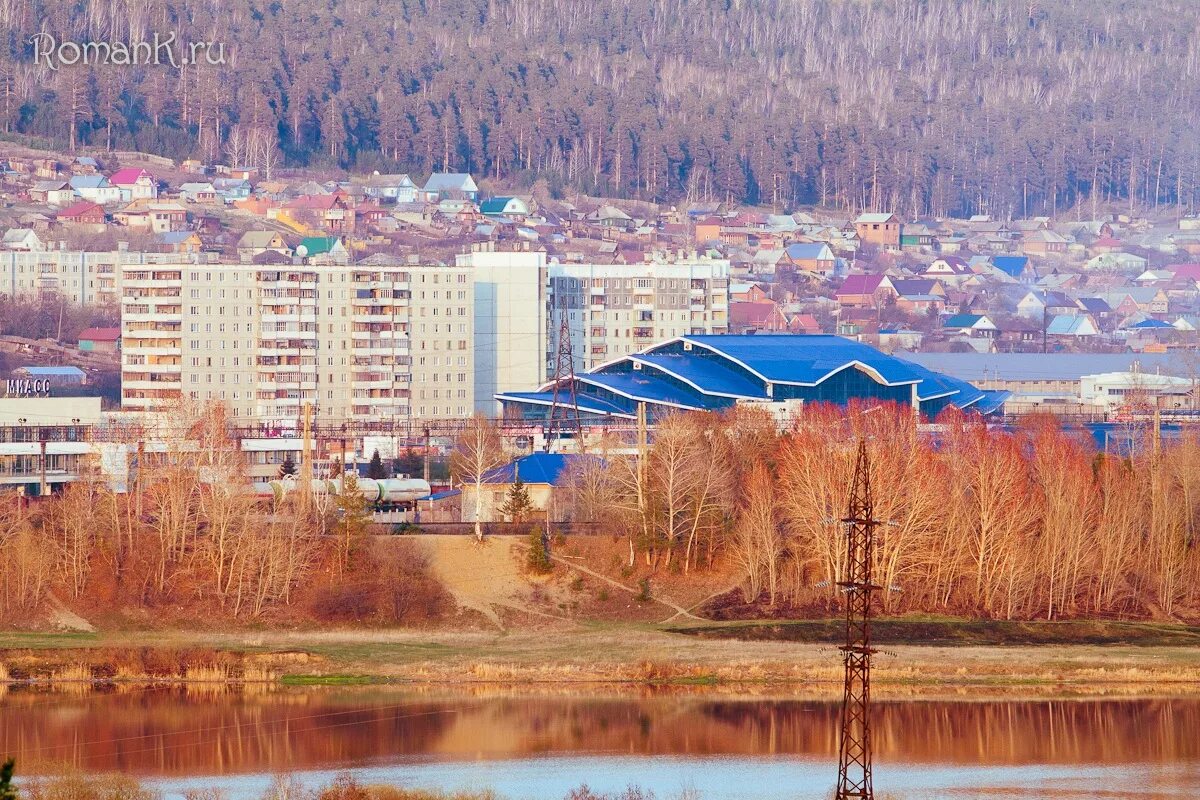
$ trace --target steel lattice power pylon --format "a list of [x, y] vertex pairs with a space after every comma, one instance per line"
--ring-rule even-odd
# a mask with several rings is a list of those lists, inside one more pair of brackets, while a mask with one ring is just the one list
[[865, 441], [860, 441], [857, 456], [847, 517], [842, 521], [846, 527], [847, 547], [844, 579], [838, 583], [846, 596], [846, 617], [845, 642], [842, 646], [845, 670], [839, 762], [839, 774], [835, 800], [873, 797], [871, 735], [870, 682], [871, 656], [875, 651], [871, 644], [870, 619], [873, 593], [880, 588], [872, 583], [873, 537], [878, 523], [874, 518], [870, 479], [870, 461]]
[[[576, 389], [573, 348], [566, 306], [561, 309], [561, 315], [553, 380], [553, 394], [545, 432], [545, 447], [548, 452], [553, 439], [561, 437], [565, 433], [571, 434], [575, 439], [577, 446], [581, 445], [581, 427]], [[566, 388], [562, 387], [565, 380]]]

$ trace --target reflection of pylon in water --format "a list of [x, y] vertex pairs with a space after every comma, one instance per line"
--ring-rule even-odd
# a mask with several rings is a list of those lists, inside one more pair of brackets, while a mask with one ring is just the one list
[[552, 440], [564, 438], [564, 435], [573, 437], [578, 446], [582, 446], [572, 341], [569, 324], [567, 310], [564, 304], [560, 312], [561, 316], [558, 337], [553, 383], [553, 394], [545, 432], [545, 448], [549, 452]]
[[846, 527], [847, 553], [844, 579], [838, 583], [846, 595], [845, 642], [842, 647], [845, 671], [838, 782], [835, 800], [854, 798], [873, 800], [870, 700], [870, 678], [871, 656], [875, 651], [871, 645], [870, 622], [872, 594], [879, 588], [872, 583], [872, 565], [875, 529], [879, 523], [873, 518], [873, 502], [870, 483], [870, 463], [865, 441], [860, 440], [847, 516], [843, 521]]

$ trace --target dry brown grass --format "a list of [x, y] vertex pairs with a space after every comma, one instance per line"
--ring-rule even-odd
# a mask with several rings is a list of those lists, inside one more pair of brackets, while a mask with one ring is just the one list
[[[117, 632], [103, 636], [101, 647], [52, 649], [48, 646], [0, 651], [8, 680], [85, 680], [84, 673], [115, 682], [153, 681], [271, 686], [281, 675], [329, 676], [333, 682], [348, 676], [431, 685], [513, 684], [594, 688], [598, 683], [695, 686], [734, 692], [758, 691], [760, 687], [812, 687], [834, 692], [842, 681], [840, 654], [832, 645], [793, 642], [708, 639], [675, 634], [649, 626], [626, 624], [550, 623], [500, 634], [493, 631], [341, 630], [257, 632], [253, 633], [157, 632], [161, 647], [149, 652], [140, 646], [141, 634]], [[897, 646], [886, 647], [876, 658], [876, 677], [879, 687], [948, 687], [1069, 686], [1074, 688], [1136, 686], [1147, 692], [1195, 691], [1200, 685], [1200, 648], [1105, 645], [1008, 646]], [[0, 634], [0, 647], [20, 637]]]

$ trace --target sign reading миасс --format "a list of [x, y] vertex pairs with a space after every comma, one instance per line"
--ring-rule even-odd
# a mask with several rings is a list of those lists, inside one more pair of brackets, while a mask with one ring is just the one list
[[5, 393], [7, 397], [45, 396], [51, 394], [51, 381], [47, 379], [5, 379]]

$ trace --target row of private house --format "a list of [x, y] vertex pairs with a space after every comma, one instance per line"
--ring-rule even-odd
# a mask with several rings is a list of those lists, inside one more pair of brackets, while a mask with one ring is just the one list
[[953, 257], [938, 258], [922, 270], [891, 269], [880, 273], [854, 273], [845, 277], [828, 302], [839, 332], [851, 336], [877, 336], [891, 347], [907, 349], [954, 349], [979, 352], [1084, 351], [1110, 352], [1125, 351], [1163, 352], [1173, 348], [1195, 348], [1200, 338], [1200, 264], [1179, 264], [1126, 276], [1117, 272], [1100, 275], [1055, 270], [1040, 276], [1028, 272], [1028, 256], [976, 257], [969, 262]]
[[903, 219], [889, 212], [866, 212], [853, 217], [817, 211], [783, 214], [703, 202], [682, 207], [582, 198], [572, 200], [483, 192], [469, 173], [435, 172], [420, 182], [403, 173], [352, 175], [332, 180], [267, 178], [255, 167], [206, 166], [195, 162], [105, 169], [94, 159], [83, 155], [68, 164], [43, 159], [24, 164], [11, 160], [3, 166], [4, 193], [18, 209], [27, 200], [26, 227], [38, 230], [58, 225], [102, 231], [107, 227], [144, 231], [158, 238], [165, 250], [229, 253], [236, 236], [259, 221], [292, 236], [329, 235], [350, 237], [352, 247], [410, 250], [440, 246], [459, 248], [482, 242], [511, 243], [545, 250], [553, 256], [595, 263], [643, 263], [658, 249], [694, 249], [730, 260], [735, 275], [762, 280], [797, 275], [824, 279], [877, 256], [923, 259], [953, 255], [1025, 255], [1097, 271], [1146, 269], [1148, 252], [1170, 255], [1200, 254], [1200, 220], [1185, 218], [1168, 225], [1122, 216], [1091, 220], [1054, 220], [1044, 217], [999, 222], [984, 214], [964, 219]]
[[1025, 255], [976, 255], [969, 258], [942, 255], [927, 262], [912, 261], [869, 271], [857, 270], [819, 283], [787, 284], [780, 281], [735, 277], [731, 284], [730, 331], [737, 333], [834, 333], [859, 338], [890, 350], [1057, 351], [1160, 351], [1197, 347], [1200, 324], [1200, 264], [1172, 264], [1135, 273], [1081, 271], [1048, 265]]
[[[376, 253], [414, 264], [451, 263], [458, 254], [482, 248], [543, 253], [549, 263], [670, 273], [673, 264], [703, 260], [727, 262], [730, 285], [728, 324], [730, 332], [834, 333], [867, 338], [889, 348], [1156, 348], [1188, 345], [1198, 311], [1188, 262], [1200, 249], [1200, 220], [1190, 217], [1158, 222], [1115, 214], [1094, 220], [995, 220], [983, 214], [964, 219], [904, 219], [887, 211], [850, 215], [816, 211], [786, 214], [707, 203], [668, 207], [636, 202], [488, 194], [468, 173], [437, 172], [420, 181], [402, 173], [347, 176], [334, 180], [267, 177], [254, 167], [208, 167], [195, 162], [106, 169], [94, 159], [81, 157], [69, 162], [7, 163], [3, 188], [17, 217], [0, 244], [0, 293], [60, 293], [77, 302], [120, 302], [120, 267], [173, 259], [202, 263], [324, 263], [346, 265]], [[100, 252], [79, 245], [79, 234], [107, 234], [116, 241]], [[643, 343], [653, 338], [652, 326], [631, 326]], [[1030, 311], [1039, 296], [1050, 310]], [[602, 355], [606, 346], [581, 340]]]

